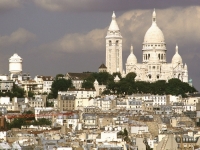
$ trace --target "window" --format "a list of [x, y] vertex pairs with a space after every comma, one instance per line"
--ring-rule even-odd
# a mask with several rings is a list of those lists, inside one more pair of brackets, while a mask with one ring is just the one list
[[112, 46], [112, 42], [110, 40], [109, 42], [109, 46]]
[[117, 39], [116, 44], [117, 47], [119, 45], [119, 41]]
[[149, 75], [149, 79], [151, 79], [151, 75]]

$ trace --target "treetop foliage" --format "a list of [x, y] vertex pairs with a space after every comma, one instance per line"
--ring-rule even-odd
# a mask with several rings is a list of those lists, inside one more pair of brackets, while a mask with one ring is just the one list
[[49, 95], [48, 94], [48, 98], [57, 98], [58, 94], [58, 91], [67, 91], [68, 89], [68, 88], [72, 87], [72, 81], [70, 80], [68, 80], [64, 78], [58, 78], [62, 76], [63, 75], [58, 74], [53, 82], [51, 87], [51, 91]]
[[[171, 94], [172, 95], [180, 95], [183, 97], [187, 97], [187, 93], [193, 93], [198, 91], [193, 87], [192, 87], [187, 83], [183, 82], [180, 80], [175, 78], [171, 79], [167, 82], [164, 80], [160, 80], [152, 83], [143, 81], [135, 81], [135, 77], [138, 76], [133, 72], [129, 73], [123, 78], [120, 73], [113, 73], [112, 75], [107, 72], [100, 72], [98, 73], [92, 73], [86, 78], [82, 84], [82, 88], [88, 88], [86, 89], [93, 88], [94, 90], [94, 81], [97, 80], [100, 86], [101, 85], [106, 85], [107, 89], [102, 93], [105, 94], [113, 94], [130, 95], [136, 93], [144, 94], [165, 95]], [[50, 98], [57, 98], [58, 91], [67, 91], [68, 87], [72, 87], [72, 82], [71, 80], [67, 80], [63, 78], [56, 78], [52, 85], [51, 89]], [[120, 79], [121, 80], [118, 82], [114, 82], [114, 78], [115, 78], [117, 74]], [[56, 75], [59, 76], [61, 75]]]
[[7, 96], [11, 98], [11, 99], [15, 97], [20, 98], [24, 98], [25, 97], [25, 93], [24, 89], [23, 89], [17, 85], [15, 84], [14, 84], [12, 89], [13, 90], [4, 92], [0, 91], [0, 97], [6, 97]]

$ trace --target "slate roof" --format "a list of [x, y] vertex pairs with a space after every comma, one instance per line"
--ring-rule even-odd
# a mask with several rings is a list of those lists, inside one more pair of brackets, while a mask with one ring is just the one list
[[75, 80], [83, 80], [90, 76], [92, 74], [90, 73], [67, 73], [67, 75], [68, 75], [70, 79]]
[[99, 68], [103, 68], [107, 69], [107, 67], [102, 63]]

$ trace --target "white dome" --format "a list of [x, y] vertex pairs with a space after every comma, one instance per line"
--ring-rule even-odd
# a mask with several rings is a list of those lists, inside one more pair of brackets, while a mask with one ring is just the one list
[[12, 54], [14, 55], [10, 57], [9, 61], [16, 61], [14, 62], [19, 61], [20, 61], [21, 63], [22, 59], [16, 52], [15, 54]]
[[130, 54], [127, 59], [127, 63], [126, 61], [127, 65], [132, 65], [137, 63], [137, 59], [135, 55], [133, 53], [133, 46], [131, 46], [131, 50]]
[[181, 63], [182, 65], [182, 59], [178, 52], [178, 46], [176, 46], [176, 52], [173, 57], [172, 60], [173, 65], [174, 64], [177, 63]]
[[166, 40], [164, 40], [164, 36], [163, 33], [157, 25], [156, 22], [156, 16], [155, 9], [152, 16], [152, 24], [151, 26], [147, 31], [144, 38], [144, 43], [162, 43]]

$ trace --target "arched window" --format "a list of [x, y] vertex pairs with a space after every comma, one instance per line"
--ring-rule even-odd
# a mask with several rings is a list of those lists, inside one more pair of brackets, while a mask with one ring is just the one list
[[119, 43], [119, 42], [117, 39], [116, 44], [117, 47]]
[[161, 54], [161, 60], [163, 60], [163, 54]]
[[157, 75], [157, 79], [159, 79], [159, 75]]
[[148, 75], [149, 79], [151, 79], [151, 75], [150, 74]]
[[160, 61], [160, 54], [158, 54], [159, 59]]
[[112, 46], [112, 42], [110, 40], [109, 42], [109, 46]]
[[180, 79], [180, 74], [178, 74], [178, 79]]
[[148, 60], [150, 58], [150, 54], [148, 54]]

